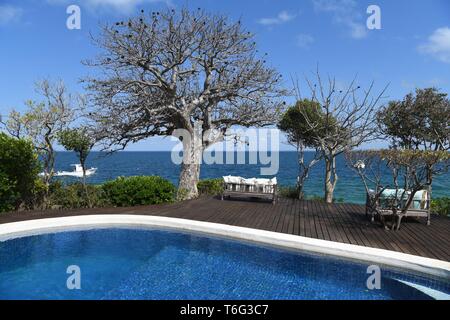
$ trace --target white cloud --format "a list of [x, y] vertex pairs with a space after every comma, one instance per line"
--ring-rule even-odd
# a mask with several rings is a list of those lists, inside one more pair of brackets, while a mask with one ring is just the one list
[[450, 63], [450, 27], [443, 27], [435, 30], [428, 38], [427, 42], [419, 47], [419, 51], [426, 54], [430, 55], [436, 59], [445, 63]]
[[426, 80], [425, 80], [421, 78], [420, 80], [412, 80], [414, 81], [408, 80], [402, 80], [400, 84], [402, 88], [403, 88], [407, 89], [411, 91], [415, 89], [415, 88], [428, 87], [433, 87], [440, 88], [440, 87], [448, 85], [448, 81], [446, 79], [440, 78], [433, 78]]
[[333, 21], [338, 24], [345, 26], [349, 30], [349, 34], [352, 38], [357, 39], [361, 39], [366, 37], [368, 33], [365, 22], [360, 21], [364, 19], [361, 13], [357, 7], [357, 2], [354, 0], [313, 0], [314, 9], [318, 12], [327, 12], [332, 14]]
[[[170, 0], [81, 0], [76, 4], [79, 4], [81, 8], [85, 7], [89, 10], [93, 11], [101, 9], [109, 10], [113, 10], [117, 12], [130, 13], [134, 11], [141, 5], [148, 3], [154, 3], [161, 2], [165, 3], [170, 4]], [[53, 4], [63, 4], [67, 5], [72, 4], [73, 0], [47, 0], [48, 3]]]
[[18, 20], [21, 16], [23, 11], [21, 8], [10, 5], [0, 5], [0, 25], [4, 25]]
[[415, 88], [419, 87], [416, 83], [408, 80], [401, 80], [401, 83], [400, 84], [402, 88], [406, 89], [411, 90]]
[[307, 34], [299, 34], [296, 39], [296, 43], [298, 47], [305, 48], [309, 48], [310, 46], [314, 41], [314, 39], [311, 35]]
[[258, 23], [263, 25], [268, 26], [276, 25], [285, 23], [295, 19], [296, 15], [294, 14], [290, 14], [289, 12], [285, 11], [281, 11], [276, 17], [266, 18], [262, 18], [258, 20]]
[[110, 7], [116, 10], [132, 11], [133, 10], [139, 5], [140, 5], [146, 2], [150, 3], [153, 2], [161, 2], [157, 0], [85, 0], [88, 6], [95, 8], [102, 7]]

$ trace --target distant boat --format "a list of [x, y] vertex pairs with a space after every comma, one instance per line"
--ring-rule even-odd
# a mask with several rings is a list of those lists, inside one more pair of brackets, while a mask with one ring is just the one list
[[[81, 164], [73, 164], [70, 166], [74, 166], [76, 170], [72, 171], [57, 171], [55, 174], [55, 176], [68, 176], [82, 178], [83, 176], [83, 170]], [[89, 168], [91, 169], [87, 169], [85, 173], [86, 177], [88, 177], [96, 173], [97, 168]], [[45, 173], [43, 172], [38, 175], [42, 176], [45, 176]]]

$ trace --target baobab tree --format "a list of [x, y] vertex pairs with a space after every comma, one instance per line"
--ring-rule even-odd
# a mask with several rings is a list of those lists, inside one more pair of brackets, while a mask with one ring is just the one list
[[185, 199], [198, 196], [197, 185], [200, 173], [200, 164], [203, 152], [208, 146], [223, 140], [231, 126], [265, 126], [276, 122], [282, 105], [280, 98], [284, 93], [280, 85], [281, 77], [277, 71], [267, 66], [265, 54], [259, 54], [254, 41], [254, 35], [243, 28], [241, 21], [231, 22], [224, 16], [209, 14], [200, 9], [192, 11], [185, 9], [178, 11], [168, 9], [164, 12], [142, 13], [132, 18], [102, 27], [101, 34], [93, 40], [103, 50], [99, 57], [84, 63], [90, 66], [99, 67], [102, 71], [102, 76], [86, 79], [87, 88], [92, 94], [93, 109], [90, 114], [96, 125], [97, 138], [105, 141], [105, 148], [112, 150], [125, 147], [129, 144], [153, 136], [169, 136], [175, 134], [182, 140], [183, 152], [179, 186], [179, 197]]

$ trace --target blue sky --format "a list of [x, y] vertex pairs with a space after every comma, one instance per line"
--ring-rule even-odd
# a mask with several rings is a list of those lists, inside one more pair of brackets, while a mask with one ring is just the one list
[[[79, 80], [93, 71], [82, 65], [81, 60], [93, 57], [98, 49], [90, 41], [89, 33], [96, 33], [100, 23], [111, 22], [138, 12], [142, 8], [151, 11], [167, 6], [201, 8], [229, 15], [233, 19], [241, 19], [246, 28], [255, 33], [260, 50], [269, 53], [268, 62], [276, 68], [288, 79], [290, 75], [304, 76], [313, 73], [318, 63], [322, 73], [333, 75], [341, 83], [349, 82], [357, 73], [360, 85], [365, 87], [374, 79], [377, 90], [390, 83], [387, 93], [388, 99], [399, 99], [416, 87], [435, 86], [450, 94], [450, 0], [397, 0], [393, 1], [319, 0], [290, 0], [286, 1], [266, 0], [192, 0], [188, 1], [126, 0], [0, 0], [0, 114], [5, 115], [13, 108], [23, 111], [25, 99], [36, 98], [32, 83], [43, 77], [64, 80], [72, 92], [84, 92]], [[153, 138], [132, 146], [128, 150], [169, 150], [174, 143], [158, 138]], [[71, 3], [81, 7], [81, 30], [67, 30], [66, 25], [66, 9]], [[381, 8], [381, 30], [370, 30], [366, 29], [367, 7], [373, 3]], [[382, 142], [365, 146], [367, 147], [382, 146]]]

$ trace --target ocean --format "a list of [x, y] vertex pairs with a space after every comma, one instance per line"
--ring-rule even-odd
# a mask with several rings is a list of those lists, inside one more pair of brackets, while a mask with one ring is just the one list
[[[92, 152], [87, 161], [87, 167], [97, 167], [97, 172], [88, 178], [88, 183], [97, 184], [122, 176], [151, 175], [157, 175], [167, 179], [176, 185], [178, 183], [180, 166], [172, 161], [170, 152], [135, 152], [121, 151], [110, 155], [100, 152]], [[351, 203], [365, 203], [365, 191], [359, 177], [346, 164], [344, 157], [340, 156], [337, 160], [337, 170], [339, 178], [335, 192], [336, 199]], [[249, 154], [246, 152], [246, 164], [227, 164], [201, 164], [201, 179], [210, 178], [217, 178], [227, 175], [231, 175], [247, 177], [263, 177], [260, 169], [269, 167], [263, 159], [254, 164], [249, 164], [250, 160]], [[277, 173], [268, 177], [276, 176], [279, 184], [283, 186], [295, 186], [298, 167], [296, 152], [279, 152], [279, 168]], [[323, 185], [324, 167], [323, 163], [318, 163], [311, 171], [305, 186], [305, 192], [307, 196], [323, 196]], [[59, 171], [70, 171], [74, 169], [69, 165], [79, 163], [74, 153], [68, 152], [57, 152], [55, 169]], [[449, 196], [450, 182], [450, 172], [436, 178], [433, 183], [433, 197]], [[64, 181], [69, 183], [75, 181], [77, 178], [59, 177]], [[306, 159], [312, 156], [311, 152], [306, 154]]]

